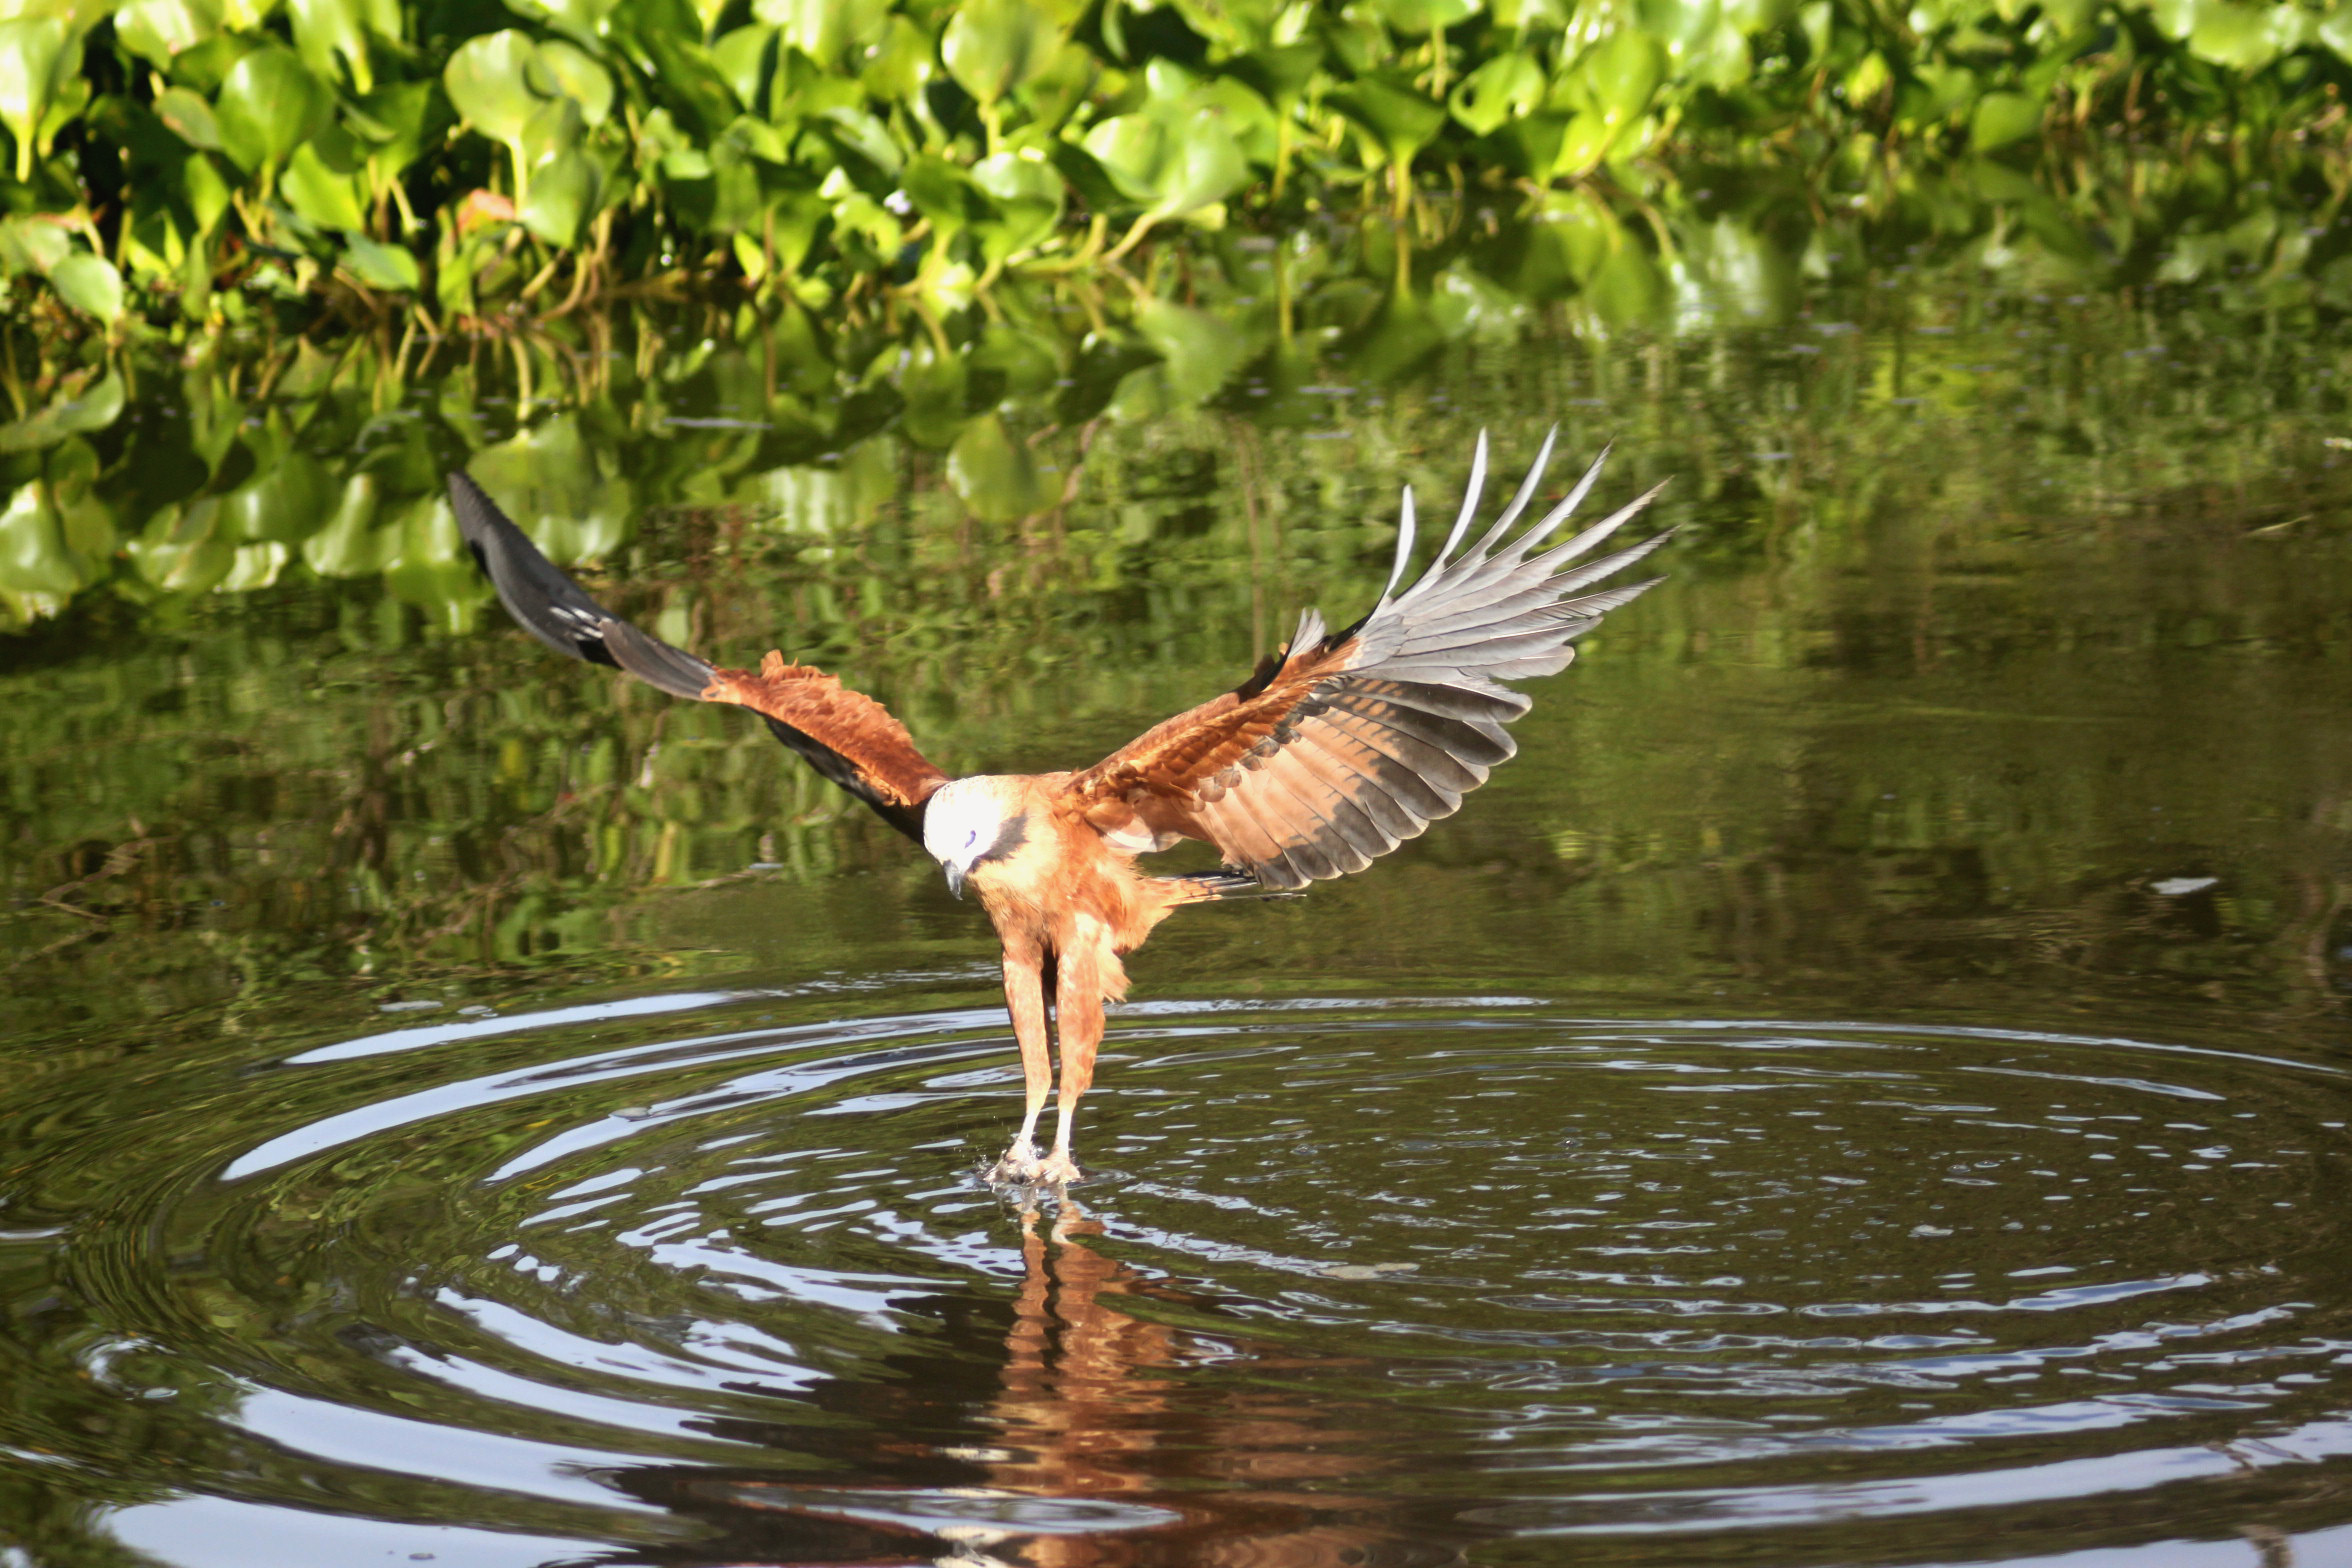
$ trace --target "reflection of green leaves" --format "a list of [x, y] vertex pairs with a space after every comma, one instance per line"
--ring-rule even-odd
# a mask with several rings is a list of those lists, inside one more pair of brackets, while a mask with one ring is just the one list
[[1010, 522], [1043, 510], [1058, 498], [1058, 488], [1051, 477], [1042, 473], [1029, 447], [1008, 434], [1001, 420], [992, 413], [969, 422], [949, 452], [947, 470], [950, 484], [975, 514], [989, 521]]

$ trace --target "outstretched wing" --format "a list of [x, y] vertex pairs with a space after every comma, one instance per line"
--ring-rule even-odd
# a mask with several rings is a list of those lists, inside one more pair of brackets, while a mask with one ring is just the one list
[[451, 473], [447, 483], [462, 535], [513, 617], [544, 644], [573, 657], [619, 669], [677, 697], [741, 705], [760, 713], [778, 739], [812, 764], [820, 774], [870, 805], [890, 824], [920, 841], [922, 805], [947, 777], [918, 751], [905, 727], [882, 704], [818, 670], [785, 662], [780, 653], [770, 652], [757, 672], [718, 667], [635, 628], [606, 610], [544, 556], [465, 473]]
[[1395, 568], [1374, 610], [1351, 628], [1327, 636], [1319, 613], [1307, 611], [1286, 653], [1242, 686], [1153, 729], [1065, 785], [1065, 798], [1113, 842], [1129, 849], [1167, 848], [1181, 836], [1204, 840], [1269, 887], [1288, 888], [1353, 872], [1448, 814], [1517, 748], [1503, 726], [1527, 712], [1531, 699], [1499, 683], [1555, 673], [1573, 660], [1573, 640], [1660, 579], [1586, 591], [1664, 544], [1671, 529], [1601, 558], [1571, 565], [1643, 510], [1658, 491], [1652, 490], [1564, 543], [1545, 545], [1598, 479], [1605, 451], [1563, 501], [1517, 537], [1507, 537], [1528, 505], [1553, 449], [1550, 436], [1504, 514], [1459, 558], [1448, 561], [1473, 520], [1487, 470], [1487, 441], [1481, 433], [1461, 514], [1431, 567], [1401, 595], [1395, 592], [1411, 559], [1414, 531], [1413, 492], [1405, 490]]

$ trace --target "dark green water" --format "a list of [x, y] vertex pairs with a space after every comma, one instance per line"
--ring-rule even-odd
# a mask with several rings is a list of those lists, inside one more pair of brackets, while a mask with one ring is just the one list
[[[1178, 316], [1019, 320], [943, 359], [920, 330], [864, 406], [793, 332], [714, 318], [615, 344], [575, 383], [543, 347], [338, 382], [297, 354], [270, 387], [147, 367], [116, 424], [33, 450], [73, 538], [142, 541], [128, 557], [86, 550], [0, 655], [0, 1564], [1432, 1563], [2265, 1565], [2352, 1558], [2352, 881], [2352, 330], [2306, 290], [2129, 287], [1949, 246], [1775, 246], [1726, 224], [1650, 272], [1661, 295], [1633, 316], [1424, 282], [1402, 300], [1338, 271], [1300, 285], [1288, 339], [1239, 269]], [[1184, 912], [1137, 958], [1081, 1144], [1099, 1175], [1061, 1209], [1025, 1216], [972, 1179], [1011, 1126], [1019, 1084], [981, 920], [911, 848], [815, 782], [741, 714], [683, 706], [543, 653], [434, 550], [437, 465], [467, 459], [496, 488], [633, 614], [730, 663], [779, 644], [887, 698], [953, 772], [1079, 764], [1240, 676], [1308, 601], [1351, 615], [1383, 575], [1400, 482], [1445, 513], [1482, 427], [1510, 470], [1557, 420], [1571, 461], [1615, 439], [1604, 501], [1671, 474], [1672, 581], [1612, 620], [1518, 730], [1522, 754], [1461, 812], [1369, 873], [1288, 903]], [[236, 495], [236, 532], [172, 540], [150, 515]], [[336, 542], [302, 508], [364, 479], [382, 492]]]

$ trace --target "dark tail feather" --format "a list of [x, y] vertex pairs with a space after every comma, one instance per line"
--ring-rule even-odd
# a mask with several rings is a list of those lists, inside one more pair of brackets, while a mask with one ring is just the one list
[[674, 696], [696, 700], [711, 682], [714, 667], [639, 630], [607, 611], [550, 561], [464, 472], [449, 474], [448, 487], [462, 536], [514, 619], [541, 642], [568, 656], [624, 671]]

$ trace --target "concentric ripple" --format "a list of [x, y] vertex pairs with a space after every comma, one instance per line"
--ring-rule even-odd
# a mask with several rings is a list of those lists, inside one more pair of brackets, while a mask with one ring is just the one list
[[[40, 1168], [81, 1171], [0, 1214], [90, 1324], [73, 1362], [23, 1371], [84, 1392], [29, 1406], [154, 1426], [152, 1485], [201, 1473], [211, 1496], [125, 1507], [121, 1538], [231, 1541], [259, 1511], [301, 1509], [353, 1559], [429, 1539], [440, 1561], [851, 1561], [948, 1555], [1067, 1562], [1446, 1562], [1478, 1542], [1571, 1533], [1593, 1562], [1684, 1563], [1769, 1527], [1777, 1561], [1980, 1559], [1993, 1529], [2010, 1556], [2145, 1539], [2226, 1541], [2329, 1525], [2352, 1441], [2352, 1222], [2344, 1214], [2352, 1075], [2278, 1055], [2149, 1041], [1953, 1027], [1580, 1018], [1535, 1000], [1142, 1004], [1119, 1015], [1086, 1119], [1092, 1180], [1058, 1204], [992, 1194], [972, 1174], [1008, 1131], [1019, 1082], [1001, 1020], [962, 976], [909, 976], [866, 994], [698, 993], [524, 1015], [417, 1023], [223, 1074], [196, 1101], [64, 1104]], [[87, 1465], [89, 1437], [63, 1418], [25, 1452]]]

